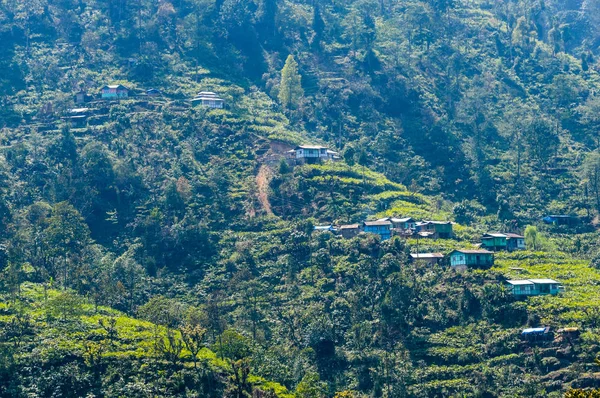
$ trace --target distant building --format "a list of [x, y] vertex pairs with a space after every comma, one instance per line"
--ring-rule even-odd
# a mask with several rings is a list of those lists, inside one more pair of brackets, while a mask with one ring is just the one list
[[350, 239], [356, 236], [360, 233], [360, 225], [358, 224], [351, 224], [349, 225], [343, 225], [339, 226], [338, 230], [341, 236], [346, 239]]
[[417, 261], [426, 263], [430, 265], [434, 265], [442, 263], [444, 259], [444, 255], [441, 253], [411, 253], [410, 255], [413, 261]]
[[90, 97], [88, 96], [86, 91], [82, 90], [81, 90], [74, 95], [74, 100], [76, 104], [83, 104], [89, 101], [90, 99]]
[[436, 239], [447, 239], [452, 238], [453, 234], [453, 226], [451, 222], [447, 221], [425, 221], [421, 222], [417, 222], [415, 225], [416, 231], [419, 233], [430, 233], [429, 237]]
[[416, 228], [416, 221], [412, 218], [409, 217], [405, 218], [398, 218], [392, 217], [390, 220], [392, 223], [395, 229], [404, 230], [404, 231], [413, 230]]
[[121, 99], [128, 98], [129, 94], [129, 90], [126, 86], [120, 85], [108, 85], [102, 88], [102, 99], [112, 100], [115, 99]]
[[526, 280], [508, 280], [505, 282], [513, 295], [522, 297], [527, 296], [554, 295], [558, 294], [561, 291], [559, 282], [551, 279], [530, 279]]
[[330, 150], [326, 147], [320, 146], [304, 145], [300, 145], [286, 153], [287, 157], [296, 161], [300, 163], [315, 163], [319, 162], [323, 160], [338, 160], [339, 158], [338, 153]]
[[494, 251], [507, 251], [511, 252], [517, 250], [523, 250], [526, 248], [524, 236], [512, 233], [487, 233], [489, 234], [484, 234], [481, 240], [483, 248]]
[[217, 109], [223, 109], [224, 107], [225, 101], [221, 98], [214, 92], [200, 92], [196, 97], [192, 99], [192, 106], [200, 106], [208, 108]]
[[335, 232], [335, 228], [331, 225], [328, 225], [324, 226], [315, 226], [314, 229], [316, 231], [323, 232], [327, 231], [328, 232]]
[[573, 226], [578, 225], [580, 221], [579, 217], [575, 216], [567, 215], [549, 215], [542, 219], [545, 223], [549, 224], [560, 225]]
[[154, 97], [161, 96], [162, 94], [162, 92], [160, 90], [153, 88], [146, 90], [146, 94], [149, 96]]
[[549, 341], [554, 340], [554, 335], [551, 331], [550, 327], [539, 327], [537, 328], [530, 328], [524, 329], [521, 333], [521, 339], [529, 341]]
[[364, 221], [363, 224], [363, 232], [368, 233], [376, 234], [380, 236], [382, 240], [386, 240], [391, 238], [391, 234], [392, 224], [390, 221]]
[[88, 108], [76, 108], [68, 110], [68, 116], [65, 118], [71, 125], [73, 127], [79, 128], [87, 126], [87, 119], [89, 115], [90, 109]]
[[488, 268], [494, 265], [494, 253], [487, 250], [454, 250], [449, 254], [450, 264], [453, 268], [461, 269], [470, 268]]

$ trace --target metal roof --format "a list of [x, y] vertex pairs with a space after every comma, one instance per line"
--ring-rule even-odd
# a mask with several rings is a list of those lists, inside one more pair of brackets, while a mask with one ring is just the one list
[[351, 224], [349, 225], [342, 225], [338, 228], [341, 230], [352, 229], [359, 229], [360, 227], [360, 225], [358, 224]]
[[536, 328], [528, 328], [523, 330], [522, 332], [523, 334], [534, 333], [542, 333], [546, 332], [549, 328], [543, 327], [540, 327]]
[[513, 285], [534, 285], [534, 283], [528, 280], [507, 280], [506, 283]]
[[505, 233], [506, 236], [510, 238], [524, 239], [524, 236], [518, 234], [512, 233]]
[[528, 280], [536, 284], [558, 284], [560, 283], [556, 281], [551, 279], [530, 279]]
[[410, 217], [406, 218], [392, 218], [391, 221], [394, 222], [400, 223], [412, 221], [414, 220]]
[[444, 257], [445, 256], [441, 253], [411, 253], [410, 256], [414, 259], [429, 259], [438, 258], [443, 259]]
[[333, 226], [332, 225], [328, 225], [326, 226], [315, 226], [314, 229], [317, 230], [333, 230]]
[[106, 88], [113, 89], [124, 88], [122, 89], [126, 89], [128, 88], [124, 86], [119, 84], [112, 84], [114, 85], [108, 85], [104, 87]]
[[457, 252], [465, 254], [493, 254], [493, 252], [486, 250], [455, 250], [452, 252]]
[[297, 149], [327, 149], [326, 147], [314, 145], [300, 145], [295, 148]]
[[389, 221], [383, 221], [377, 220], [375, 221], [365, 221], [364, 224], [366, 226], [389, 226], [393, 224]]

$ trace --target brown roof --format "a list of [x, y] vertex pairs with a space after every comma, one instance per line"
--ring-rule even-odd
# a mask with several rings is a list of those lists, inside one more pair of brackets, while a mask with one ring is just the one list
[[342, 225], [338, 228], [341, 230], [350, 229], [359, 229], [359, 224], [352, 224], [350, 225]]

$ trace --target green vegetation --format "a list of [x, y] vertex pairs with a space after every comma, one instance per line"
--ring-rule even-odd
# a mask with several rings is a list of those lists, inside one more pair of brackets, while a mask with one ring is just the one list
[[[599, 65], [600, 8], [595, 1], [521, 0], [346, 0], [176, 0], [152, 1], [0, 0], [0, 386], [1, 397], [229, 397], [233, 398], [500, 397], [593, 397], [600, 385], [600, 253], [596, 228], [600, 214]], [[410, 261], [410, 253], [476, 249], [482, 233], [497, 231], [523, 233], [529, 250], [497, 254], [492, 269], [455, 272], [445, 263], [427, 266]], [[390, 216], [453, 221], [453, 239], [394, 238], [384, 241], [368, 233], [349, 239], [313, 229], [316, 224], [348, 224]], [[504, 286], [505, 279], [554, 278], [565, 288], [559, 295], [516, 300]], [[295, 161], [287, 152], [299, 144], [323, 145], [336, 153], [336, 161]], [[519, 335], [523, 327], [550, 326], [556, 333], [554, 341], [521, 341]], [[213, 92], [226, 102], [223, 109], [191, 105], [191, 99], [201, 91]], [[110, 83], [128, 87], [128, 99], [103, 101], [99, 90]], [[577, 222], [542, 224], [543, 215], [577, 215]], [[556, 331], [567, 326], [580, 328], [577, 338]]]

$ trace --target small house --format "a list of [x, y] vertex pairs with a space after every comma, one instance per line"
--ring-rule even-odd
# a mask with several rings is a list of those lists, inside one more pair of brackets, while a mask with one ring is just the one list
[[191, 101], [193, 106], [201, 106], [206, 108], [217, 109], [223, 109], [225, 101], [216, 94], [217, 93], [205, 91], [201, 92]]
[[81, 90], [74, 95], [74, 102], [77, 104], [83, 104], [89, 101], [90, 99], [86, 91], [82, 90]]
[[414, 230], [416, 227], [416, 222], [413, 218], [407, 217], [409, 218], [397, 218], [393, 217], [389, 220], [393, 223], [394, 228], [403, 231], [407, 231]]
[[447, 221], [423, 221], [415, 224], [415, 227], [418, 233], [424, 232], [433, 234], [430, 236], [435, 239], [450, 239], [453, 235], [453, 226], [451, 222]]
[[348, 225], [343, 225], [339, 226], [338, 230], [341, 236], [345, 239], [349, 239], [353, 238], [359, 234], [360, 232], [360, 225], [358, 224], [352, 224]]
[[108, 85], [102, 88], [102, 99], [112, 100], [117, 99], [121, 99], [128, 98], [129, 94], [129, 90], [126, 86], [120, 85]]
[[554, 335], [551, 331], [550, 327], [539, 327], [537, 328], [530, 328], [524, 329], [521, 333], [521, 339], [529, 341], [550, 341], [554, 340]]
[[478, 249], [480, 250], [454, 250], [449, 254], [450, 264], [453, 268], [460, 269], [471, 268], [488, 268], [494, 265], [494, 253], [490, 251]]
[[415, 261], [426, 263], [429, 265], [433, 265], [440, 264], [442, 263], [444, 259], [444, 255], [441, 253], [411, 253], [410, 255], [412, 260]]
[[68, 116], [65, 119], [70, 123], [72, 127], [85, 127], [87, 124], [87, 120], [90, 109], [88, 108], [78, 108], [74, 109], [70, 109], [68, 112]]
[[315, 226], [314, 229], [317, 232], [335, 232], [335, 228], [331, 225], [325, 225], [323, 226]]
[[512, 294], [519, 297], [533, 296], [548, 295], [557, 295], [561, 289], [559, 282], [551, 279], [528, 279], [526, 280], [507, 280], [506, 283]]
[[146, 95], [150, 96], [151, 97], [157, 97], [162, 95], [161, 91], [157, 89], [153, 88], [146, 90]]
[[481, 240], [483, 248], [493, 251], [507, 251], [511, 252], [517, 250], [525, 250], [525, 240], [524, 236], [512, 233], [487, 233], [489, 234], [484, 234]]
[[338, 160], [339, 156], [337, 152], [328, 149], [327, 147], [310, 145], [300, 145], [286, 153], [287, 157], [291, 159], [295, 160], [300, 163], [316, 163], [325, 160]]
[[545, 217], [541, 220], [548, 224], [559, 225], [574, 226], [578, 224], [580, 220], [577, 216], [565, 215], [550, 215]]
[[386, 240], [391, 238], [392, 223], [389, 221], [376, 221], [367, 221], [363, 222], [363, 232], [368, 233], [376, 234], [380, 236], [382, 240]]

